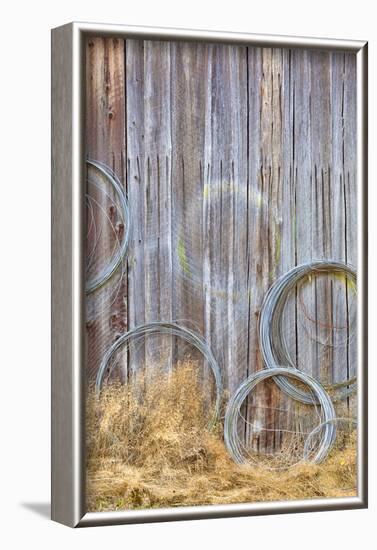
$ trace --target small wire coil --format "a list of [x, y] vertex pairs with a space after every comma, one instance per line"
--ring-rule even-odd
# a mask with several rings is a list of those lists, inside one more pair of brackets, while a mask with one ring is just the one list
[[[306, 461], [310, 461], [310, 457], [312, 450], [312, 442], [316, 435], [320, 433], [322, 429], [327, 427], [329, 425], [333, 425], [336, 427], [337, 424], [342, 423], [350, 425], [351, 424], [357, 428], [357, 420], [353, 418], [336, 417], [336, 418], [329, 419], [323, 422], [314, 428], [307, 437], [305, 441], [303, 455], [303, 459]], [[327, 456], [330, 449], [329, 448], [325, 458]]]

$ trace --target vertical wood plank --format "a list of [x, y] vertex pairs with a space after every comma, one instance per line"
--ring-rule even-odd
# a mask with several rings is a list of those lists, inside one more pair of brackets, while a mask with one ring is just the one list
[[[125, 157], [125, 86], [124, 63], [124, 41], [120, 39], [89, 38], [87, 41], [86, 52], [86, 154], [88, 158], [98, 160], [111, 168], [124, 186], [126, 180]], [[105, 315], [101, 315], [87, 323], [87, 366], [89, 378], [95, 377], [97, 369], [107, 346], [127, 328], [127, 279], [123, 277], [115, 300], [111, 307], [111, 311]], [[104, 307], [107, 311], [106, 304], [101, 303], [101, 289], [96, 297], [98, 308]]]
[[[130, 202], [132, 206], [133, 234], [130, 247], [130, 265], [129, 274], [130, 296], [130, 321], [133, 326], [146, 322], [159, 320], [168, 321], [172, 320], [172, 264], [171, 241], [171, 179], [170, 86], [170, 44], [166, 42], [135, 41], [130, 39], [127, 43], [127, 126], [129, 177], [128, 181]], [[169, 343], [162, 344], [154, 337], [148, 337], [145, 343], [145, 359], [148, 364], [156, 363], [162, 367], [171, 368], [171, 347]], [[136, 355], [131, 353], [130, 361], [136, 369], [143, 355], [143, 344]]]
[[[345, 262], [347, 256], [346, 237], [347, 218], [348, 214], [345, 208], [346, 199], [345, 192], [345, 175], [344, 171], [345, 165], [344, 128], [345, 120], [344, 116], [345, 98], [345, 71], [346, 53], [335, 53], [331, 55], [332, 68], [332, 140], [337, 146], [333, 148], [332, 161], [332, 176], [334, 219], [332, 226], [333, 253], [335, 258]], [[338, 334], [335, 330], [335, 342], [340, 340], [344, 341], [349, 337], [343, 327], [347, 324], [347, 307], [346, 292], [347, 284], [345, 279], [343, 285], [339, 284], [334, 296], [333, 319], [333, 327], [342, 327]], [[335, 346], [333, 353], [333, 376], [334, 382], [342, 382], [347, 376], [349, 369], [347, 353], [347, 344]]]
[[[277, 49], [267, 49], [249, 48], [249, 133], [250, 209], [248, 238], [251, 251], [249, 259], [251, 261], [249, 285], [250, 293], [249, 355], [250, 359], [249, 367], [251, 372], [263, 368], [258, 339], [258, 327], [259, 315], [264, 296], [272, 282], [280, 275], [281, 236], [282, 202], [281, 169], [283, 161], [282, 122], [282, 95], [281, 91], [283, 63], [282, 51]], [[274, 411], [279, 405], [274, 391], [270, 385], [264, 385], [249, 404], [249, 418], [250, 422], [269, 426], [273, 424]], [[256, 445], [260, 448], [271, 451], [274, 446], [274, 432], [262, 431]]]
[[[330, 54], [326, 52], [310, 52], [311, 109], [310, 113], [311, 121], [312, 177], [312, 193], [315, 216], [312, 225], [312, 254], [314, 259], [331, 258], [333, 249], [331, 237], [331, 209], [332, 205], [331, 188], [331, 159], [333, 143], [331, 137], [331, 75]], [[332, 310], [333, 306], [331, 286], [331, 280], [327, 277], [321, 276], [314, 279], [314, 306], [307, 302], [309, 311], [315, 311], [316, 333], [312, 335], [316, 356], [312, 369], [312, 374], [318, 379], [326, 383], [331, 382], [332, 355]], [[320, 344], [328, 341], [328, 345]], [[307, 322], [303, 318], [303, 323]]]
[[[208, 47], [201, 44], [171, 43], [171, 100], [172, 163], [171, 170], [172, 192], [172, 254], [173, 276], [173, 316], [175, 320], [191, 328], [200, 334], [204, 334], [203, 264], [202, 207], [204, 169], [203, 156], [206, 106], [207, 96], [206, 92], [208, 69]], [[175, 342], [175, 360], [185, 355], [183, 342]], [[203, 364], [202, 358], [195, 355], [195, 360], [200, 368]], [[203, 376], [204, 384], [208, 380], [209, 372]]]
[[[292, 170], [294, 190], [294, 216], [295, 266], [313, 259], [312, 230], [315, 204], [313, 200], [312, 156], [311, 137], [311, 105], [310, 88], [311, 84], [310, 57], [309, 51], [292, 50], [291, 67], [292, 102], [292, 138], [293, 142], [292, 161]], [[314, 346], [308, 340], [306, 333], [303, 329], [302, 315], [297, 294], [295, 300], [295, 339], [294, 360], [297, 367], [311, 373], [312, 365], [316, 359]], [[305, 304], [313, 305], [314, 299], [313, 288], [302, 288], [301, 297]]]
[[[295, 73], [296, 61], [295, 55], [300, 53], [286, 49], [282, 50], [283, 61], [281, 86], [282, 104], [282, 164], [281, 168], [282, 202], [280, 252], [278, 259], [280, 266], [280, 274], [284, 274], [297, 265], [297, 238], [296, 205], [297, 192], [296, 185], [297, 179], [295, 138], [297, 120], [296, 107], [296, 77]], [[287, 301], [283, 318], [283, 332], [292, 363], [296, 364], [297, 345], [297, 335], [296, 326], [297, 310], [296, 295]], [[291, 419], [294, 414], [294, 404], [291, 399], [282, 392], [279, 392], [278, 411], [273, 424], [278, 431], [276, 435], [275, 449], [278, 450], [285, 442], [287, 432], [282, 431], [290, 428]], [[300, 165], [305, 169], [305, 164]]]
[[209, 241], [205, 243], [206, 256], [204, 260], [209, 269], [207, 273], [207, 284], [206, 300], [210, 302], [210, 319], [206, 319], [206, 336], [210, 341], [214, 352], [223, 367], [224, 381], [229, 392], [234, 392], [247, 373], [248, 348], [247, 339], [248, 322], [247, 253], [247, 232], [248, 188], [247, 143], [247, 123], [248, 119], [247, 104], [247, 53], [246, 48], [230, 46], [214, 46], [209, 48], [209, 86], [206, 93], [210, 94], [207, 103], [205, 145], [205, 164], [208, 168], [205, 192], [204, 215], [209, 227], [206, 237]]
[[[357, 193], [356, 170], [357, 161], [356, 156], [357, 147], [356, 138], [357, 134], [356, 121], [356, 55], [345, 54], [340, 60], [333, 56], [335, 63], [342, 68], [342, 107], [341, 111], [342, 129], [342, 162], [341, 187], [343, 192], [344, 228], [342, 234], [344, 242], [344, 260], [357, 268], [357, 241], [356, 237], [357, 217]], [[346, 355], [345, 360], [346, 367], [340, 378], [345, 379], [355, 376], [357, 372], [356, 301], [355, 289], [346, 281], [344, 292], [344, 298], [346, 313], [346, 324], [347, 328], [344, 340], [348, 340], [345, 346]]]
[[[127, 169], [127, 185], [131, 216], [131, 230], [128, 257], [128, 317], [130, 329], [145, 323], [146, 319], [145, 312], [145, 274], [144, 253], [145, 231], [144, 192], [145, 182], [144, 167], [145, 155], [142, 137], [144, 133], [144, 42], [136, 40], [126, 40], [126, 109]], [[129, 362], [131, 371], [135, 371], [139, 364], [143, 365], [145, 361], [145, 343], [135, 346], [130, 342]]]
[[[357, 268], [357, 258], [358, 254], [357, 243], [357, 224], [362, 222], [358, 218], [357, 213], [358, 209], [357, 176], [357, 89], [357, 76], [356, 55], [347, 54], [345, 58], [344, 69], [344, 111], [343, 117], [344, 121], [344, 168], [345, 200], [344, 204], [346, 223], [345, 237], [346, 261]], [[346, 290], [347, 316], [347, 379], [357, 375], [357, 330], [356, 307], [357, 302], [354, 289], [347, 283]]]

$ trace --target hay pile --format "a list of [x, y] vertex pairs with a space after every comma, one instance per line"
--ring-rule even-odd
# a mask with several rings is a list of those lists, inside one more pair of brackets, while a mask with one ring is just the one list
[[329, 497], [354, 496], [356, 492], [356, 440], [354, 434], [346, 447], [334, 449], [325, 463], [320, 465], [303, 464], [286, 471], [272, 471], [262, 467], [235, 465], [229, 456], [222, 441], [222, 430], [220, 425], [210, 432], [207, 428], [210, 413], [202, 397], [203, 390], [192, 365], [183, 365], [169, 375], [148, 375], [148, 384], [143, 376], [138, 376], [130, 386], [109, 385], [103, 392], [98, 402], [92, 390], [88, 394], [87, 409], [87, 505], [89, 511], [154, 508], [192, 505], [223, 504]]

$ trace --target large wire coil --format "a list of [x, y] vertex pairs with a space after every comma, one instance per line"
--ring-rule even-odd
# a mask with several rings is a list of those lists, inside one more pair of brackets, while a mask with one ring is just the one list
[[111, 370], [111, 361], [118, 350], [128, 345], [131, 340], [140, 337], [145, 337], [150, 335], [165, 334], [177, 337], [187, 342], [199, 351], [207, 362], [213, 374], [216, 388], [216, 399], [213, 413], [210, 424], [211, 427], [216, 423], [219, 417], [223, 388], [221, 372], [220, 368], [207, 342], [199, 335], [190, 329], [171, 322], [162, 322], [156, 321], [137, 326], [125, 333], [114, 342], [105, 354], [102, 360], [97, 374], [96, 383], [96, 391], [99, 395], [103, 383], [105, 374]]
[[[130, 214], [128, 202], [126, 195], [123, 190], [120, 181], [113, 171], [109, 167], [104, 164], [94, 160], [86, 160], [87, 168], [93, 168], [99, 172], [106, 180], [115, 192], [119, 205], [120, 211], [120, 215], [124, 224], [124, 230], [122, 238], [118, 244], [117, 252], [113, 256], [101, 271], [92, 278], [87, 279], [85, 289], [87, 295], [97, 290], [107, 283], [113, 275], [121, 263], [126, 253], [128, 247], [130, 232]], [[88, 182], [98, 187], [100, 186], [97, 181], [88, 176]]]
[[243, 452], [243, 446], [238, 435], [238, 420], [241, 413], [241, 408], [245, 400], [251, 391], [261, 382], [272, 377], [287, 378], [296, 380], [306, 385], [315, 396], [320, 408], [323, 431], [318, 449], [312, 461], [316, 463], [320, 463], [325, 459], [335, 440], [336, 434], [336, 428], [330, 421], [335, 418], [335, 410], [330, 397], [321, 384], [309, 375], [296, 369], [283, 367], [276, 367], [256, 372], [243, 381], [238, 388], [229, 401], [227, 406], [224, 425], [224, 440], [228, 451], [236, 463], [241, 464], [247, 463], [248, 461]]
[[[279, 278], [269, 289], [264, 299], [261, 310], [259, 324], [259, 341], [264, 364], [267, 369], [272, 369], [279, 365], [283, 365], [293, 368], [297, 368], [291, 359], [283, 335], [282, 317], [289, 293], [301, 281], [306, 277], [311, 275], [341, 273], [356, 284], [356, 272], [353, 266], [341, 262], [326, 260], [319, 260], [302, 264], [292, 269]], [[283, 392], [292, 398], [303, 403], [314, 404], [315, 397], [294, 385], [285, 377], [277, 377], [273, 378]], [[334, 384], [327, 389], [337, 391], [332, 400], [344, 399], [356, 390], [356, 376], [337, 384]]]

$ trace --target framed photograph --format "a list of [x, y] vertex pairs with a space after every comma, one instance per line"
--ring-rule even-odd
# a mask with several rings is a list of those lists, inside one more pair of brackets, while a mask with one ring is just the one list
[[71, 527], [367, 507], [367, 42], [74, 23], [52, 30], [52, 518]]

